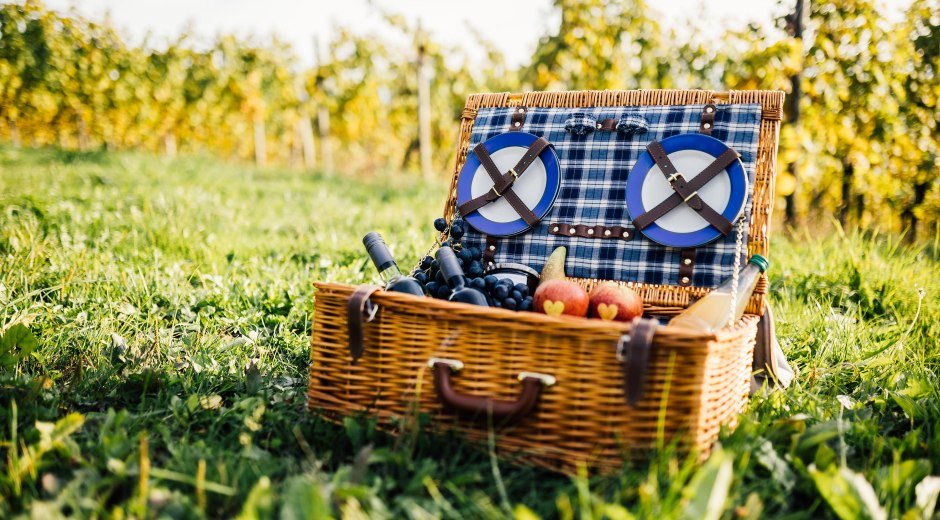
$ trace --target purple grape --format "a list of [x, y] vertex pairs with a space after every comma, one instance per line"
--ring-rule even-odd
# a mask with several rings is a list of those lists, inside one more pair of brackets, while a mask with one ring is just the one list
[[511, 297], [507, 297], [502, 302], [502, 307], [506, 309], [512, 310], [516, 310], [518, 305], [517, 300]]
[[483, 276], [483, 269], [482, 265], [477, 262], [472, 262], [467, 272], [468, 276], [472, 278], [478, 278]]
[[493, 294], [494, 298], [498, 300], [502, 300], [508, 297], [510, 292], [508, 288], [504, 285], [498, 285], [493, 289]]
[[512, 292], [511, 290], [510, 297], [511, 297], [518, 302], [522, 301], [523, 297], [522, 293], [517, 290], [513, 290]]
[[437, 231], [442, 232], [446, 231], [447, 225], [447, 221], [443, 218], [437, 218], [434, 222], [434, 227]]
[[465, 229], [461, 221], [457, 221], [452, 225], [450, 233], [451, 238], [455, 240], [460, 240], [463, 236], [465, 232]]
[[497, 277], [493, 275], [488, 275], [484, 277], [485, 286], [487, 290], [492, 291], [495, 287], [497, 285], [498, 281]]

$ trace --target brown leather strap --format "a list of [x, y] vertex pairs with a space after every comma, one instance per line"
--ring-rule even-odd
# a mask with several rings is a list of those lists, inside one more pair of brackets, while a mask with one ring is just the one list
[[691, 285], [695, 261], [695, 248], [686, 248], [681, 251], [681, 257], [679, 269], [679, 275], [678, 286], [689, 286]]
[[483, 206], [503, 197], [529, 226], [535, 225], [538, 221], [537, 217], [512, 190], [512, 186], [515, 181], [550, 144], [544, 137], [539, 137], [528, 149], [523, 156], [510, 171], [502, 174], [481, 142], [472, 150], [485, 170], [494, 182], [494, 186], [486, 193], [462, 204], [457, 208], [462, 215], [467, 215]]
[[773, 372], [774, 363], [773, 356], [773, 341], [775, 337], [775, 327], [772, 312], [769, 303], [765, 302], [764, 307], [764, 311], [758, 323], [752, 368], [753, 378], [759, 387], [765, 380], [772, 386], [776, 378]]
[[506, 424], [516, 422], [530, 413], [538, 402], [544, 383], [536, 377], [525, 377], [522, 381], [522, 389], [516, 401], [499, 400], [494, 398], [463, 394], [454, 389], [451, 380], [451, 367], [445, 363], [438, 362], [433, 365], [435, 387], [442, 404], [449, 409], [468, 418], [481, 420], [485, 420], [490, 417], [495, 421]]
[[638, 318], [633, 321], [629, 335], [629, 339], [624, 338], [622, 361], [624, 374], [624, 387], [627, 404], [633, 406], [643, 397], [647, 377], [650, 352], [655, 332], [659, 324], [657, 320], [651, 319]]
[[357, 288], [351, 296], [347, 304], [348, 348], [354, 364], [364, 353], [364, 323], [370, 321], [374, 318], [377, 309], [369, 302], [369, 298], [377, 291], [381, 289], [381, 286], [371, 285], [365, 285]]
[[515, 108], [511, 116], [510, 131], [521, 131], [524, 124], [527, 112], [527, 107], [520, 106]]
[[617, 130], [618, 119], [606, 118], [598, 121], [596, 130], [599, 131], [613, 132]]
[[[514, 176], [508, 172], [504, 174], [500, 173], [498, 168], [481, 142], [473, 150], [474, 154], [478, 159], [486, 172], [492, 179], [494, 183], [492, 188], [481, 196], [472, 199], [458, 206], [458, 210], [463, 217], [496, 200], [501, 196], [511, 187], [515, 180]], [[493, 172], [497, 172], [495, 178]]]
[[717, 109], [714, 104], [707, 104], [703, 109], [700, 126], [700, 133], [710, 136], [714, 127], [715, 116]]
[[641, 231], [683, 202], [696, 211], [715, 228], [725, 236], [732, 231], [732, 223], [709, 206], [698, 196], [697, 191], [740, 156], [737, 152], [729, 148], [689, 182], [678, 172], [659, 142], [653, 141], [646, 147], [662, 172], [666, 176], [675, 192], [651, 210], [637, 217], [633, 222], [634, 226]]
[[575, 237], [605, 239], [617, 239], [629, 241], [635, 236], [635, 232], [632, 228], [621, 226], [609, 226], [597, 225], [593, 226], [579, 225], [573, 225], [561, 223], [553, 223], [549, 225], [549, 233], [553, 235]]
[[484, 267], [488, 269], [491, 265], [495, 265], [495, 255], [498, 248], [498, 242], [495, 237], [488, 235], [486, 237], [486, 244], [483, 253], [483, 259]]

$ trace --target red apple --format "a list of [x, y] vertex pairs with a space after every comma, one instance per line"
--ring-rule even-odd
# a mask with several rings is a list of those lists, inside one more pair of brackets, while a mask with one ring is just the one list
[[565, 315], [583, 317], [587, 314], [589, 299], [587, 292], [578, 284], [562, 279], [553, 279], [541, 283], [536, 290], [533, 299], [533, 310], [554, 316]]
[[630, 288], [611, 282], [606, 282], [596, 285], [590, 294], [589, 316], [593, 318], [599, 318], [603, 320], [628, 322], [643, 314], [643, 302], [639, 295]]

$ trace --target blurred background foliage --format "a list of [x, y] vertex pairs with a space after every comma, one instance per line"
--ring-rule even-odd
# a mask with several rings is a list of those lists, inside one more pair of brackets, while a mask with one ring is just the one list
[[644, 0], [552, 0], [562, 24], [541, 39], [529, 64], [511, 68], [493, 44], [477, 37], [487, 54], [486, 67], [472, 61], [464, 50], [440, 45], [419, 27], [390, 12], [384, 18], [409, 44], [401, 45], [344, 27], [320, 50], [314, 67], [300, 67], [289, 44], [218, 36], [208, 48], [195, 44], [188, 33], [162, 45], [131, 45], [106, 21], [90, 20], [73, 11], [57, 12], [33, 0], [22, 4], [0, 4], [0, 139], [21, 146], [53, 145], [73, 149], [140, 149], [169, 154], [207, 152], [227, 159], [332, 170], [351, 176], [374, 176], [389, 171], [419, 171], [418, 70], [430, 81], [432, 168], [441, 177], [450, 175], [464, 97], [475, 92], [563, 89], [701, 88], [706, 89], [780, 89], [788, 91], [787, 119], [782, 129], [777, 190], [788, 225], [816, 225], [832, 215], [844, 226], [871, 228], [933, 238], [940, 230], [940, 197], [937, 100], [940, 93], [940, 4], [935, 0], [912, 0], [897, 21], [889, 19], [875, 0], [820, 2], [781, 0], [791, 13], [772, 24], [726, 30], [694, 20], [667, 30]]

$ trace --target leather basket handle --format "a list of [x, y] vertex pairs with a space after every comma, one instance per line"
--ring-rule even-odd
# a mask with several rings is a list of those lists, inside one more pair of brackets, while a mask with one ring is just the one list
[[632, 329], [628, 334], [621, 337], [617, 347], [617, 359], [622, 362], [624, 377], [624, 391], [627, 403], [631, 407], [635, 406], [642, 398], [645, 391], [649, 361], [655, 333], [659, 325], [657, 320], [653, 319], [636, 318], [632, 323]]
[[521, 372], [517, 378], [522, 382], [522, 389], [517, 399], [513, 401], [502, 400], [461, 393], [452, 386], [451, 375], [463, 368], [463, 363], [459, 360], [436, 358], [431, 358], [427, 365], [434, 370], [434, 380], [439, 399], [445, 407], [467, 418], [484, 419], [491, 417], [496, 421], [506, 424], [518, 422], [532, 411], [540, 398], [543, 386], [549, 386], [555, 383], [555, 378], [549, 375], [529, 372]]
[[371, 285], [364, 285], [357, 288], [351, 296], [347, 303], [348, 348], [353, 364], [363, 355], [365, 349], [364, 340], [364, 324], [374, 320], [378, 311], [378, 307], [370, 302], [369, 298], [376, 292], [380, 290], [381, 286]]

